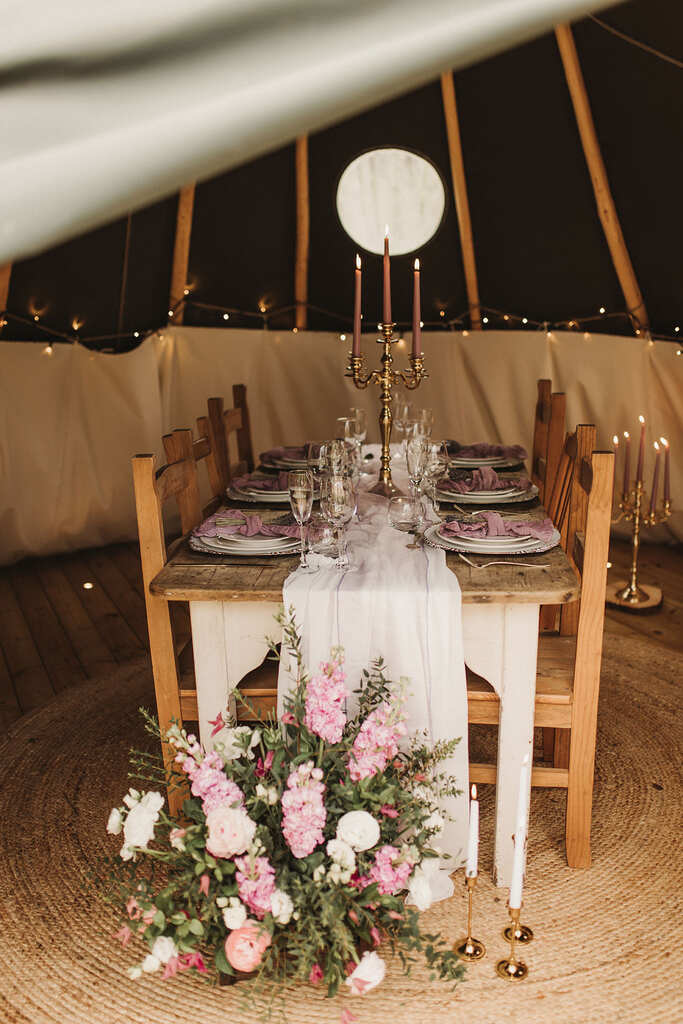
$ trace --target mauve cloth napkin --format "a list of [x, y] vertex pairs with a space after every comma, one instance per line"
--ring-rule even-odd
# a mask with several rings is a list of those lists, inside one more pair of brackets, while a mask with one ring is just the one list
[[508, 536], [512, 537], [529, 535], [545, 543], [551, 540], [555, 529], [552, 520], [548, 518], [541, 520], [504, 520], [498, 512], [488, 511], [476, 516], [466, 522], [451, 519], [444, 522], [441, 529], [444, 534], [450, 533], [456, 536], [487, 538]]
[[483, 467], [474, 470], [470, 476], [462, 479], [445, 479], [439, 482], [438, 489], [442, 491], [460, 493], [467, 493], [475, 491], [490, 491], [506, 489], [514, 487], [520, 490], [528, 490], [530, 486], [529, 478], [523, 477], [515, 478], [501, 477], [490, 467]]
[[236, 534], [251, 537], [255, 536], [270, 537], [280, 536], [299, 537], [299, 527], [294, 522], [290, 525], [275, 525], [263, 523], [261, 516], [254, 514], [250, 514], [237, 510], [223, 508], [210, 516], [192, 532], [196, 536], [202, 536], [224, 538]]
[[[271, 465], [275, 460], [280, 461], [284, 459], [299, 461], [303, 461], [307, 459], [309, 442], [299, 446], [280, 446], [261, 453], [260, 457], [261, 461], [264, 465]], [[313, 452], [313, 457], [317, 457], [317, 452], [318, 446], [316, 445]]]
[[478, 443], [466, 445], [460, 445], [457, 441], [446, 441], [448, 452], [451, 456], [470, 459], [477, 458], [504, 458], [516, 461], [522, 461], [527, 458], [527, 451], [523, 446], [517, 445], [508, 446], [484, 443]]
[[278, 492], [288, 491], [288, 475], [287, 471], [282, 471], [276, 476], [258, 476], [254, 474], [248, 474], [233, 480], [233, 485], [242, 489], [258, 490]]

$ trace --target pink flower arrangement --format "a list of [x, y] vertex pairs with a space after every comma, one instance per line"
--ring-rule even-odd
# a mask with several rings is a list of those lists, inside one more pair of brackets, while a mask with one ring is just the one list
[[212, 751], [206, 755], [199, 764], [194, 757], [182, 757], [181, 766], [191, 780], [191, 793], [201, 799], [203, 811], [207, 814], [212, 810], [224, 805], [242, 807], [244, 803], [244, 795], [238, 786], [229, 778], [225, 775], [223, 762], [221, 758], [216, 752]]
[[406, 734], [405, 715], [396, 707], [384, 701], [365, 719], [354, 742], [349, 760], [349, 773], [353, 781], [358, 781], [384, 771], [388, 763], [398, 752], [398, 738]]
[[267, 857], [262, 856], [251, 858], [247, 856], [235, 858], [234, 862], [237, 869], [236, 877], [240, 899], [249, 907], [260, 921], [271, 909], [271, 900], [276, 887], [275, 882], [275, 872]]
[[345, 701], [349, 695], [344, 684], [345, 676], [342, 665], [341, 652], [335, 652], [331, 660], [320, 665], [320, 674], [310, 679], [307, 684], [306, 691], [304, 724], [313, 733], [330, 743], [338, 743], [341, 739], [346, 722]]
[[369, 877], [371, 882], [377, 882], [379, 893], [393, 895], [407, 887], [408, 881], [412, 871], [413, 864], [409, 857], [399, 861], [400, 851], [392, 845], [383, 845], [375, 855], [375, 862], [370, 870]]
[[324, 840], [323, 830], [326, 820], [326, 811], [323, 799], [325, 787], [321, 781], [323, 772], [314, 766], [312, 761], [308, 761], [291, 772], [287, 780], [287, 789], [281, 799], [283, 812], [282, 821], [283, 836], [296, 859], [306, 857]]

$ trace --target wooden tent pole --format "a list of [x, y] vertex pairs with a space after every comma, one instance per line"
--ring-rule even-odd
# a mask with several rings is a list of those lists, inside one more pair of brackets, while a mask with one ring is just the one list
[[471, 324], [472, 329], [481, 329], [481, 314], [473, 237], [457, 109], [453, 77], [451, 71], [441, 74], [441, 85], [455, 203], [459, 226], [462, 254]]
[[645, 331], [649, 330], [649, 319], [624, 238], [609, 184], [596, 132], [586, 88], [571, 28], [566, 23], [555, 27], [555, 33], [574, 110], [586, 160], [590, 174], [599, 216], [615, 269], [635, 328]]
[[[194, 183], [182, 188], [179, 194], [172, 268], [169, 301], [169, 309], [174, 309], [179, 302], [183, 299], [187, 280], [195, 188]], [[174, 323], [182, 323], [184, 316], [184, 305], [179, 305], [175, 312]]]
[[8, 263], [3, 266], [0, 266], [0, 311], [6, 310], [8, 302], [9, 291], [12, 268], [12, 263]]
[[295, 155], [296, 173], [296, 245], [295, 268], [295, 324], [298, 329], [307, 329], [308, 275], [310, 224], [308, 148], [308, 136], [302, 136], [296, 139]]

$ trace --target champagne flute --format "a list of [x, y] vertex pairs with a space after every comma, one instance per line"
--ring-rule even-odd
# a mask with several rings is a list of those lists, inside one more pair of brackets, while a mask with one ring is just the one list
[[320, 489], [320, 502], [321, 510], [335, 528], [337, 535], [337, 546], [338, 556], [336, 562], [337, 568], [346, 568], [349, 563], [344, 535], [344, 528], [353, 515], [355, 504], [352, 481], [348, 475], [328, 473], [321, 478]]
[[435, 512], [439, 512], [439, 505], [437, 497], [437, 483], [448, 471], [448, 454], [445, 442], [428, 439], [426, 443], [426, 454], [425, 475], [428, 481], [432, 503]]
[[424, 474], [427, 461], [427, 446], [424, 438], [420, 436], [411, 436], [406, 441], [406, 463], [411, 486], [411, 493], [415, 496], [419, 496], [421, 489], [421, 484]]
[[300, 529], [300, 568], [305, 571], [313, 571], [309, 565], [306, 550], [306, 535], [305, 526], [310, 519], [312, 510], [314, 485], [313, 480], [313, 475], [310, 470], [293, 470], [288, 473], [288, 487], [290, 504], [294, 518]]
[[367, 435], [367, 414], [365, 409], [354, 407], [350, 411], [354, 426], [354, 439], [358, 441], [362, 444], [366, 439]]

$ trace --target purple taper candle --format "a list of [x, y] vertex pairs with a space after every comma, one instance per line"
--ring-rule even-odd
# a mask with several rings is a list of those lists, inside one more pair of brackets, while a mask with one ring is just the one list
[[356, 258], [355, 281], [354, 314], [352, 356], [360, 356], [361, 336], [361, 259], [357, 253]]
[[391, 294], [390, 271], [389, 238], [389, 230], [388, 225], [385, 228], [383, 264], [383, 321], [386, 325], [392, 322], [391, 309]]
[[638, 418], [641, 425], [641, 429], [639, 445], [639, 450], [636, 474], [636, 483], [641, 482], [642, 485], [644, 477], [644, 465], [645, 443], [645, 433], [646, 429], [644, 416], [640, 415]]
[[670, 503], [670, 446], [667, 439], [661, 436], [660, 442], [664, 448], [665, 455], [664, 468], [664, 490], [663, 499], [666, 504]]
[[415, 258], [414, 267], [413, 309], [412, 336], [412, 355], [418, 358], [421, 354], [421, 308], [420, 285], [420, 260]]
[[654, 514], [656, 507], [656, 501], [659, 477], [660, 457], [661, 453], [659, 443], [654, 441], [655, 457], [650, 506], [650, 513]]
[[624, 459], [623, 493], [624, 495], [628, 495], [630, 490], [630, 435], [628, 431], [624, 431], [625, 444], [624, 449], [625, 454]]

